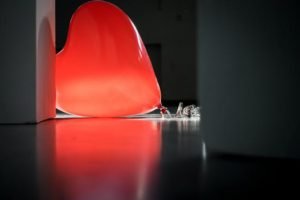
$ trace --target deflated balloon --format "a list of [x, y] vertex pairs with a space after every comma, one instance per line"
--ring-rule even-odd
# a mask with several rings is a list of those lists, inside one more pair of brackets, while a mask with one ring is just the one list
[[110, 3], [102, 1], [91, 1], [80, 6], [75, 12], [70, 23], [68, 35], [65, 46], [62, 51], [57, 54], [56, 61], [57, 108], [65, 112], [81, 116], [102, 117], [113, 117], [124, 116], [147, 113], [159, 107], [161, 103], [161, 95], [159, 86], [150, 60], [141, 38], [136, 28], [130, 19], [124, 12], [114, 5]]

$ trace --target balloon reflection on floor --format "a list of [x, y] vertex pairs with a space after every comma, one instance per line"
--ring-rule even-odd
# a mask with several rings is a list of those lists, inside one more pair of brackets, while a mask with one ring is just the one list
[[151, 184], [154, 180], [154, 174], [160, 156], [161, 134], [161, 124], [159, 121], [137, 120], [133, 119], [129, 120], [119, 119], [68, 119], [66, 120], [57, 120], [56, 125], [56, 180], [60, 195], [65, 199], [73, 200], [100, 199], [112, 199], [125, 200], [144, 199], [147, 194]]

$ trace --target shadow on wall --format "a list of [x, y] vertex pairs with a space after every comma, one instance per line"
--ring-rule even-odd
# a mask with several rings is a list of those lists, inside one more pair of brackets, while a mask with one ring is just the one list
[[299, 105], [299, 52], [298, 48], [299, 42], [299, 15], [295, 1], [290, 0], [283, 2], [279, 0], [254, 1], [250, 0], [241, 1], [237, 0], [230, 1], [214, 0], [208, 1], [200, 0], [198, 4], [198, 30], [199, 86], [199, 97], [202, 108], [202, 124], [203, 132], [206, 136], [208, 146], [226, 152], [248, 154], [252, 155], [261, 154], [268, 155], [272, 154], [290, 157], [300, 157], [300, 151], [298, 145], [300, 141], [298, 121]]
[[55, 107], [56, 100], [55, 95], [51, 95], [52, 93], [48, 91], [55, 91], [55, 43], [54, 38], [50, 24], [49, 20], [45, 17], [44, 17], [39, 27], [38, 36], [37, 41], [38, 39], [37, 54], [37, 74], [38, 74], [36, 82], [36, 87], [37, 92], [36, 97], [36, 101], [38, 105], [36, 105], [37, 109], [37, 118], [41, 120], [43, 116], [50, 116], [55, 117], [56, 114], [54, 109], [51, 108]]

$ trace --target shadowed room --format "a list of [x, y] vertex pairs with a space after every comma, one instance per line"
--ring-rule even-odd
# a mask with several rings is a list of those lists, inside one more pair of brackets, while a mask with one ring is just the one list
[[3, 200], [23, 199], [28, 200], [116, 200], [223, 199], [268, 199], [276, 197], [287, 199], [299, 197], [298, 186], [300, 164], [299, 108], [299, 7], [295, 0], [172, 0], [91, 0], [25, 0], [4, 1], [0, 7], [1, 62], [0, 67], [0, 187]]

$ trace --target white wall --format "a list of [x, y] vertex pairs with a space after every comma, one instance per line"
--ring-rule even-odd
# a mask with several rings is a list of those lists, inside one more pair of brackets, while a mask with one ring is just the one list
[[[29, 0], [27, 1], [19, 0], [13, 1], [5, 1], [1, 3], [0, 12], [0, 87], [0, 123], [33, 123], [55, 116], [55, 102], [54, 77], [52, 72], [54, 68], [54, 55], [55, 51], [50, 51], [51, 47], [53, 48], [55, 39], [54, 14], [54, 4], [55, 0]], [[48, 17], [49, 20], [43, 20]]]

